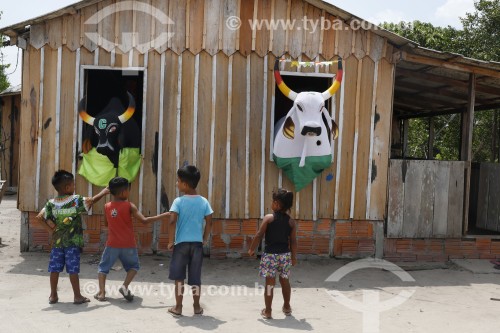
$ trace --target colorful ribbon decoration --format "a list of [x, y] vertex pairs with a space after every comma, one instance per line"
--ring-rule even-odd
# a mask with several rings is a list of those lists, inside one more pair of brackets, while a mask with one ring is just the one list
[[322, 62], [316, 61], [299, 61], [293, 60], [289, 58], [282, 58], [278, 60], [281, 62], [289, 62], [291, 63], [291, 67], [297, 67], [299, 66], [304, 67], [323, 66], [329, 66], [333, 64], [338, 63], [338, 60], [330, 61], [320, 61]]

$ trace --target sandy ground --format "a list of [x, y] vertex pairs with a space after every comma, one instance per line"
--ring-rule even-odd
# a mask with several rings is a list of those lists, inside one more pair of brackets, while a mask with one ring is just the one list
[[[141, 256], [141, 269], [132, 287], [136, 295], [135, 300], [128, 304], [117, 291], [124, 274], [118, 263], [108, 278], [108, 302], [98, 302], [92, 298], [92, 302], [84, 305], [74, 305], [69, 280], [66, 273], [61, 274], [59, 289], [60, 303], [48, 305], [49, 283], [47, 269], [48, 253], [19, 253], [19, 229], [20, 214], [16, 207], [15, 198], [6, 196], [0, 205], [0, 300], [0, 332], [148, 332], [152, 331], [173, 332], [273, 332], [284, 331], [357, 332], [497, 332], [500, 325], [500, 301], [491, 301], [491, 297], [500, 298], [499, 274], [475, 274], [451, 264], [438, 266], [420, 263], [404, 266], [415, 282], [404, 282], [392, 271], [371, 268], [356, 270], [340, 279], [342, 271], [336, 271], [349, 262], [341, 260], [302, 260], [293, 270], [291, 279], [293, 316], [285, 317], [281, 312], [282, 299], [280, 289], [276, 290], [272, 320], [263, 320], [259, 314], [263, 301], [261, 285], [263, 281], [257, 275], [258, 260], [208, 260], [204, 261], [202, 304], [205, 310], [204, 316], [194, 316], [190, 298], [184, 298], [184, 317], [174, 318], [166, 312], [167, 307], [173, 304], [172, 285], [167, 278], [169, 257]], [[95, 292], [98, 256], [83, 255], [80, 278], [83, 294], [89, 297]], [[355, 310], [338, 303], [344, 297], [350, 298]], [[339, 282], [324, 281], [333, 273]], [[404, 301], [400, 306], [392, 307], [397, 300]], [[385, 310], [378, 302], [389, 302]], [[363, 302], [366, 310], [372, 313], [361, 313]], [[396, 297], [403, 292], [403, 298]]]

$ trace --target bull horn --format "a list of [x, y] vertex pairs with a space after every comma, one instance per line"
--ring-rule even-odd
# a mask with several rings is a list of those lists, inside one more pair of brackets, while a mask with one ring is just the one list
[[135, 100], [133, 96], [128, 92], [127, 93], [129, 101], [128, 107], [126, 111], [118, 117], [121, 123], [124, 123], [130, 119], [133, 115], [134, 114], [136, 105], [135, 104]]
[[322, 93], [323, 98], [325, 101], [332, 97], [335, 93], [340, 87], [342, 79], [343, 74], [342, 63], [342, 58], [339, 57], [338, 62], [338, 69], [336, 77], [336, 79], [333, 83], [326, 91]]
[[290, 89], [284, 82], [280, 74], [279, 69], [279, 58], [276, 58], [274, 68], [274, 76], [279, 89], [284, 95], [293, 101], [294, 101], [297, 96], [297, 93]]
[[79, 103], [79, 115], [83, 121], [92, 126], [94, 125], [95, 118], [89, 115], [86, 110], [85, 103], [86, 97], [83, 97]]

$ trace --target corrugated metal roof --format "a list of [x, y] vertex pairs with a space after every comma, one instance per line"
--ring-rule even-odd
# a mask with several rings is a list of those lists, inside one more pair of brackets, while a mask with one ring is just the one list
[[1, 92], [0, 93], [0, 97], [5, 96], [12, 95], [21, 94], [21, 84], [18, 85], [10, 87], [5, 90]]
[[485, 61], [477, 59], [467, 57], [463, 55], [456, 53], [448, 52], [444, 52], [423, 47], [416, 45], [413, 47], [405, 47], [404, 49], [412, 53], [417, 55], [429, 57], [445, 61], [452, 60], [456, 63], [481, 67], [500, 71], [500, 62], [492, 61]]
[[38, 23], [67, 14], [71, 14], [76, 13], [76, 11], [80, 9], [99, 2], [103, 0], [83, 0], [49, 13], [30, 19], [11, 25], [6, 27], [0, 28], [0, 34], [4, 34], [8, 36], [12, 37], [25, 30], [25, 28], [31, 25]]

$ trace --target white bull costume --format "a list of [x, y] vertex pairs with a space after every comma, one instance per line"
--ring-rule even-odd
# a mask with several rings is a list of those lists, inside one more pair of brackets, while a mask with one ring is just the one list
[[295, 185], [296, 191], [300, 191], [317, 177], [323, 170], [331, 165], [333, 159], [332, 142], [338, 135], [338, 128], [325, 107], [325, 101], [332, 97], [339, 88], [342, 80], [342, 59], [338, 59], [338, 71], [334, 83], [324, 93], [314, 92], [303, 92], [297, 93], [292, 90], [283, 82], [279, 70], [279, 60], [277, 57], [274, 68], [274, 76], [279, 89], [283, 94], [294, 102], [293, 106], [284, 118], [276, 123], [273, 153], [273, 158], [278, 167], [283, 170], [288, 177]]

